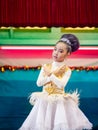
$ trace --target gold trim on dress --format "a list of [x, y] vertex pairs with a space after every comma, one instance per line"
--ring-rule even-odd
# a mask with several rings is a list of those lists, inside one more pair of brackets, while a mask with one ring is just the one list
[[[65, 88], [59, 88], [55, 85], [57, 84], [55, 84], [51, 81], [47, 83], [44, 85], [44, 89], [47, 93], [48, 91], [49, 96], [51, 94], [65, 94], [64, 89]], [[56, 70], [52, 72], [52, 75], [53, 73], [56, 77], [61, 78], [63, 77], [66, 71], [68, 71], [69, 68], [65, 65], [61, 66], [61, 67], [56, 69]], [[47, 69], [51, 71], [49, 72], [51, 72], [52, 64], [46, 64]], [[45, 77], [45, 74], [44, 75]]]

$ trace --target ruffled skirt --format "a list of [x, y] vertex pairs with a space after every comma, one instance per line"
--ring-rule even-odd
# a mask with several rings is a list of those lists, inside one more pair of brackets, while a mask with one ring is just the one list
[[26, 119], [19, 130], [81, 130], [85, 129], [90, 130], [92, 129], [92, 125], [84, 114], [80, 109], [78, 106], [78, 97], [77, 93], [69, 94], [54, 94], [48, 95], [47, 93], [43, 92], [39, 92], [37, 93], [33, 93], [30, 98], [30, 103], [34, 106]]

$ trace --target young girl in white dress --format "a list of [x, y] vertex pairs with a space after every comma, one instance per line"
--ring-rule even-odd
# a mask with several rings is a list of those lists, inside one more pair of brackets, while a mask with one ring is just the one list
[[72, 34], [64, 34], [56, 44], [54, 48], [52, 56], [53, 60], [54, 61], [50, 64], [45, 64], [42, 68], [39, 75], [37, 82], [38, 87], [39, 86], [43, 86], [43, 91], [41, 92], [36, 92], [31, 94], [30, 98], [30, 102], [33, 106], [32, 110], [31, 111], [26, 119], [22, 125], [19, 130], [83, 130], [85, 129], [90, 130], [92, 129], [92, 125], [84, 114], [80, 109], [78, 105], [79, 105], [79, 96], [77, 92], [69, 93], [64, 92], [64, 88], [65, 88], [67, 83], [69, 79], [71, 74], [71, 70], [70, 69], [65, 63], [66, 58], [73, 52], [77, 50], [79, 47], [79, 42], [77, 38], [77, 37]]

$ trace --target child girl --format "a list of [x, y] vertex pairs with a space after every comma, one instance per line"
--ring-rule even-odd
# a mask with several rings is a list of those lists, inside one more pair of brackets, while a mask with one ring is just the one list
[[78, 92], [68, 93], [64, 92], [64, 87], [66, 87], [66, 85], [69, 79], [71, 74], [71, 70], [70, 69], [66, 64], [65, 62], [67, 57], [73, 52], [77, 50], [79, 47], [79, 42], [76, 36], [75, 36], [71, 34], [64, 34], [56, 44], [54, 48], [52, 56], [53, 60], [54, 61], [50, 64], [45, 64], [42, 68], [39, 75], [37, 82], [38, 87], [39, 86], [43, 86], [43, 91], [41, 92], [32, 93], [30, 97], [30, 103], [34, 106], [26, 119], [19, 130], [81, 130], [85, 129], [89, 130], [92, 129], [92, 125], [87, 118], [83, 113], [78, 106], [78, 102], [79, 96], [77, 93]]

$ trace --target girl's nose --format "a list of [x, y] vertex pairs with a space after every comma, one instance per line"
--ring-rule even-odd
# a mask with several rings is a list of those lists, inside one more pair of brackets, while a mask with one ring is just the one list
[[56, 56], [58, 53], [58, 51], [55, 51]]
[[58, 54], [56, 51], [55, 55], [57, 56]]

